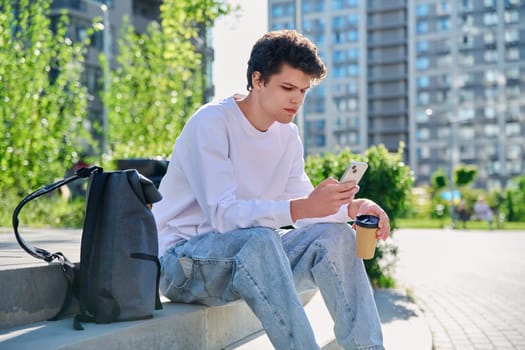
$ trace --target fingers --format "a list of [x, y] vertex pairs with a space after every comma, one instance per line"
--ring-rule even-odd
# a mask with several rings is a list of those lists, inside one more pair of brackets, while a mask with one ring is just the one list
[[332, 184], [337, 184], [338, 182], [338, 181], [331, 177], [329, 177], [324, 180], [320, 182], [318, 186], [324, 186]]
[[378, 212], [379, 222], [378, 226], [377, 235], [376, 233], [378, 239], [385, 240], [387, 239], [390, 233], [390, 221], [388, 215], [381, 209], [379, 213]]
[[374, 202], [370, 200], [364, 200], [362, 205], [359, 208], [358, 215], [363, 214], [373, 215], [379, 218], [378, 228], [376, 232], [376, 238], [379, 240], [386, 240], [390, 233], [390, 222], [389, 218], [387, 214], [379, 205]]

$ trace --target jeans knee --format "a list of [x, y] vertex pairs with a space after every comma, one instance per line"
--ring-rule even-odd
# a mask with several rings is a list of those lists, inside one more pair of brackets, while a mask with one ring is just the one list
[[258, 247], [274, 246], [280, 242], [280, 238], [277, 232], [271, 228], [263, 227], [257, 227], [246, 230], [249, 236], [249, 240], [254, 242]]
[[349, 224], [343, 223], [327, 223], [318, 225], [322, 225], [323, 234], [319, 237], [318, 242], [320, 244], [329, 252], [332, 251], [337, 251], [344, 250], [353, 251], [355, 248], [355, 232]]

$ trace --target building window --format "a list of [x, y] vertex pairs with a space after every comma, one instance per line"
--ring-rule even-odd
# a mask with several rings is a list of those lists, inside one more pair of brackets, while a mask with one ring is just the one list
[[462, 29], [467, 30], [473, 27], [474, 25], [474, 16], [470, 14], [465, 14], [461, 16], [461, 23], [460, 25]]
[[436, 62], [438, 67], [445, 67], [445, 68], [450, 66], [452, 62], [452, 56], [449, 54], [445, 54], [447, 55], [441, 55], [437, 57]]
[[506, 60], [509, 61], [516, 61], [520, 60], [520, 52], [518, 48], [516, 47], [506, 48]]
[[495, 9], [496, 7], [496, 0], [484, 0], [484, 5], [486, 8], [490, 8]]
[[421, 106], [423, 106], [428, 105], [430, 100], [430, 96], [428, 92], [421, 92], [417, 94], [417, 104]]
[[437, 6], [437, 13], [440, 14], [446, 14], [450, 13], [450, 6], [448, 1], [440, 1], [438, 5]]
[[476, 157], [475, 152], [476, 148], [473, 146], [462, 146], [460, 149], [460, 153], [462, 158], [465, 159], [475, 159]]
[[485, 50], [484, 55], [484, 61], [488, 63], [492, 63], [497, 61], [498, 55], [496, 50]]
[[339, 10], [347, 8], [356, 8], [358, 5], [358, 0], [332, 0], [332, 9], [337, 10]]
[[466, 88], [459, 90], [459, 99], [461, 103], [466, 102], [473, 102], [474, 100], [474, 91], [473, 91], [470, 89], [464, 89]]
[[446, 31], [450, 30], [451, 26], [450, 18], [446, 17], [447, 18], [443, 18], [439, 19], [438, 24], [438, 30], [441, 31]]
[[416, 13], [417, 17], [421, 17], [428, 16], [429, 12], [429, 8], [428, 4], [421, 4], [416, 7]]
[[355, 30], [349, 30], [347, 33], [347, 41], [350, 42], [356, 42], [358, 39], [358, 32]]
[[496, 117], [496, 109], [493, 107], [485, 107], [484, 112], [485, 118], [490, 119], [495, 119]]
[[474, 57], [472, 54], [466, 53], [462, 53], [464, 54], [460, 54], [458, 59], [459, 61], [458, 63], [461, 65], [470, 67], [474, 65]]
[[272, 7], [272, 17], [278, 18], [281, 17], [291, 17], [295, 16], [295, 8], [294, 4], [290, 3], [284, 3], [282, 4], [273, 4]]
[[359, 49], [357, 48], [349, 48], [347, 51], [347, 58], [350, 60], [358, 60], [359, 56]]
[[429, 59], [426, 57], [418, 57], [416, 61], [416, 69], [420, 70], [424, 70], [428, 68], [429, 66]]
[[426, 123], [429, 121], [430, 117], [429, 113], [425, 112], [427, 111], [420, 109], [416, 111], [416, 121], [419, 123]]
[[488, 45], [494, 45], [495, 43], [495, 36], [493, 32], [491, 31], [487, 32], [486, 31], [483, 35], [483, 39], [485, 44]]
[[520, 19], [520, 15], [518, 11], [516, 10], [506, 10], [504, 14], [505, 23], [511, 24], [512, 23], [519, 23]]
[[339, 79], [344, 78], [345, 74], [345, 71], [344, 66], [336, 66], [334, 67], [333, 68], [333, 74], [334, 78]]
[[419, 53], [425, 53], [427, 52], [429, 48], [429, 44], [428, 41], [418, 41], [416, 44], [416, 51]]
[[458, 120], [461, 121], [465, 121], [474, 119], [475, 115], [475, 110], [472, 108], [460, 108], [458, 112]]
[[499, 135], [499, 129], [497, 125], [498, 124], [486, 124], [484, 127], [484, 135], [489, 138], [496, 137]]
[[428, 128], [419, 128], [416, 132], [416, 139], [419, 141], [423, 141], [428, 140], [430, 136], [430, 132]]
[[511, 30], [506, 30], [504, 35], [506, 44], [517, 44], [519, 41], [519, 34], [518, 30], [514, 29], [509, 29]]
[[417, 148], [417, 158], [421, 160], [422, 159], [426, 159], [430, 158], [430, 148], [426, 146], [421, 146]]
[[352, 64], [348, 65], [348, 76], [350, 76], [354, 77], [359, 75], [359, 66], [356, 64]]
[[318, 147], [324, 147], [325, 145], [325, 136], [323, 135], [316, 135], [315, 138], [315, 145]]
[[304, 0], [302, 4], [302, 8], [304, 13], [322, 13], [324, 10], [324, 0]]
[[418, 21], [416, 25], [416, 33], [420, 34], [428, 32], [428, 22], [426, 21]]
[[489, 87], [485, 87], [484, 94], [484, 98], [487, 100], [491, 100], [493, 101], [498, 99], [499, 93], [498, 88], [495, 86], [487, 86]]
[[475, 138], [475, 132], [473, 128], [468, 126], [464, 126], [459, 129], [459, 137], [463, 140], [474, 140]]
[[420, 88], [425, 88], [429, 87], [429, 77], [427, 76], [419, 76], [417, 79], [417, 86]]
[[509, 160], [519, 160], [521, 157], [521, 146], [517, 144], [510, 144], [512, 145], [508, 145], [506, 151], [506, 158]]
[[468, 12], [468, 11], [472, 11], [474, 8], [472, 0], [462, 0], [462, 3], [461, 10]]
[[483, 14], [483, 24], [488, 26], [495, 25], [496, 25], [498, 21], [498, 17], [497, 12], [488, 12]]
[[505, 127], [506, 129], [506, 136], [509, 137], [516, 136], [520, 136], [521, 134], [521, 125], [518, 123], [507, 123]]
[[507, 86], [505, 90], [506, 90], [505, 92], [506, 98], [511, 100], [520, 98], [520, 87], [519, 85], [516, 85], [512, 86]]

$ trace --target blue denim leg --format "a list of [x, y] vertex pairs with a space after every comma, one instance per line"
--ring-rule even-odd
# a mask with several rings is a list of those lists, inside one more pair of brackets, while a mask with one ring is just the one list
[[229, 232], [222, 234], [210, 233], [197, 236], [172, 248], [160, 259], [162, 268], [160, 289], [163, 294], [174, 302], [197, 303], [208, 305], [220, 305], [240, 298], [244, 299], [261, 322], [271, 342], [276, 349], [285, 350], [319, 349], [295, 287], [289, 261], [283, 249], [279, 235], [272, 229], [259, 227]]
[[281, 236], [284, 249], [290, 261], [295, 282], [298, 290], [304, 290], [317, 285], [335, 323], [334, 330], [338, 344], [347, 349], [383, 349], [381, 326], [369, 280], [362, 260], [355, 256], [355, 232], [348, 224], [316, 224], [299, 229], [288, 231]]

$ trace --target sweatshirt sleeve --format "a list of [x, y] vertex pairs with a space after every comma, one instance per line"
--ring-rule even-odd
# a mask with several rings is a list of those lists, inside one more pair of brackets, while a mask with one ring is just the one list
[[[311, 192], [312, 192], [314, 188], [310, 180], [305, 171], [305, 166], [302, 142], [297, 133], [297, 139], [293, 146], [296, 155], [293, 162], [289, 179], [287, 185], [285, 195], [286, 197], [291, 199], [305, 197]], [[351, 220], [348, 216], [348, 209], [346, 204], [340, 207], [337, 213], [329, 216], [314, 218], [301, 219], [293, 223], [293, 226], [298, 228], [312, 224], [324, 222], [325, 223], [336, 223], [347, 222]]]
[[193, 118], [187, 125], [185, 133], [177, 140], [176, 156], [200, 207], [211, 226], [213, 230], [223, 233], [236, 229], [249, 227], [262, 226], [275, 228], [292, 224], [288, 200], [244, 200], [236, 197], [237, 187], [235, 180], [235, 170], [229, 157], [230, 149], [229, 135], [225, 119], [213, 117], [211, 118]]

